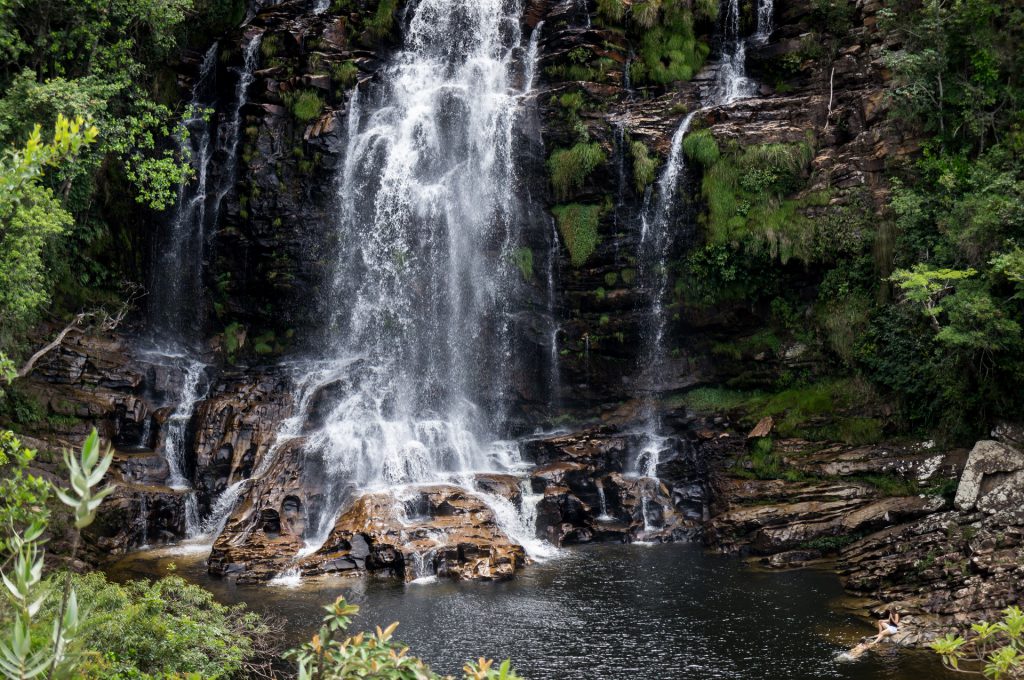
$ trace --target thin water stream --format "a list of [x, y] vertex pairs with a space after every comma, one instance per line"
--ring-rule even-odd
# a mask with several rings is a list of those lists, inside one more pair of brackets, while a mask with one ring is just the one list
[[323, 612], [320, 606], [343, 594], [364, 609], [354, 624], [361, 629], [401, 621], [397, 636], [440, 672], [457, 673], [462, 662], [480, 655], [513, 659], [520, 672], [533, 680], [621, 680], [685, 678], [820, 680], [831, 678], [855, 680], [952, 680], [929, 652], [899, 652], [890, 646], [858, 663], [837, 662], [835, 656], [871, 631], [871, 625], [838, 608], [844, 593], [833, 574], [816, 571], [768, 572], [752, 569], [739, 560], [708, 555], [695, 545], [604, 545], [563, 550], [558, 559], [526, 568], [513, 580], [501, 583], [456, 582], [426, 578], [411, 584], [371, 578], [281, 580], [280, 586], [240, 586], [206, 576], [202, 554], [139, 553], [118, 564], [112, 575], [118, 579], [164, 573], [172, 560], [178, 565], [178, 573], [211, 589], [223, 602], [247, 602], [253, 609], [285, 617], [289, 645], [313, 633]]

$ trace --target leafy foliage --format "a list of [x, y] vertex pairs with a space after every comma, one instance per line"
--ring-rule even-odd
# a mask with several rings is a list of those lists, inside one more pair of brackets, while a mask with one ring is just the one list
[[[37, 512], [23, 531], [16, 531], [12, 526], [6, 540], [11, 556], [7, 563], [10, 568], [2, 573], [6, 597], [14, 609], [6, 622], [10, 627], [9, 632], [0, 637], [0, 671], [8, 678], [26, 680], [47, 674], [50, 678], [66, 674], [75, 667], [78, 655], [71, 646], [77, 638], [81, 622], [77, 596], [68, 574], [58, 605], [53, 603], [52, 625], [46, 626], [41, 633], [36, 630], [42, 608], [52, 601], [53, 590], [43, 582], [43, 558], [41, 550], [47, 525], [46, 514]], [[100, 483], [113, 458], [112, 452], [100, 453], [98, 434], [93, 429], [77, 457], [69, 451], [64, 451], [64, 461], [72, 486], [68, 490], [54, 489], [58, 498], [74, 512], [75, 528], [80, 530], [91, 524], [102, 501], [112, 490], [111, 486], [96, 492], [93, 488]], [[21, 506], [20, 512], [33, 512], [31, 506]], [[75, 556], [78, 534], [71, 552], [71, 560]]]
[[[14, 433], [6, 430], [0, 430], [0, 469], [2, 473], [0, 480], [0, 525], [9, 531], [23, 532], [35, 521], [47, 522], [49, 515], [47, 503], [51, 493], [51, 486], [46, 480], [29, 473], [29, 467], [36, 456], [36, 452], [23, 446]], [[0, 535], [0, 559], [6, 559], [10, 554], [11, 548], [5, 535]]]
[[[299, 680], [347, 680], [351, 678], [388, 678], [394, 680], [441, 680], [423, 661], [408, 654], [408, 648], [392, 639], [398, 623], [394, 623], [384, 629], [377, 627], [376, 632], [348, 635], [347, 631], [360, 607], [346, 602], [343, 596], [326, 608], [327, 614], [319, 631], [310, 642], [288, 652], [286, 657], [296, 660]], [[481, 659], [464, 665], [464, 680], [520, 680], [507, 659], [496, 668], [490, 660]]]
[[627, 3], [622, 0], [599, 0], [597, 4], [599, 16], [605, 21], [617, 24], [623, 22], [639, 42], [639, 58], [631, 65], [631, 75], [634, 82], [664, 85], [676, 81], [688, 81], [700, 70], [710, 51], [709, 45], [696, 37], [695, 22], [713, 22], [717, 15], [718, 5], [712, 0], [690, 2], [682, 0], [639, 0]]
[[51, 189], [42, 183], [43, 173], [73, 161], [87, 147], [95, 142], [99, 133], [96, 127], [88, 124], [81, 118], [70, 120], [59, 114], [52, 139], [43, 140], [40, 126], [36, 124], [23, 146], [6, 152], [0, 163], [0, 329], [0, 349], [11, 342], [10, 334], [17, 333], [49, 299], [43, 254], [47, 245], [71, 225], [72, 217], [63, 207]]
[[226, 607], [217, 602], [211, 593], [176, 576], [165, 577], [154, 582], [134, 581], [123, 584], [110, 583], [100, 572], [72, 578], [83, 613], [81, 631], [77, 646], [83, 651], [76, 671], [84, 678], [111, 679], [180, 677], [193, 674], [197, 677], [215, 679], [242, 677], [252, 664], [261, 662], [258, 653], [273, 632], [266, 619], [246, 610], [244, 606]]
[[637, 192], [642, 193], [655, 181], [658, 164], [657, 157], [652, 157], [648, 148], [643, 142], [637, 141], [633, 141], [630, 146], [633, 163], [633, 168], [634, 184]]
[[705, 131], [698, 131], [684, 140], [684, 152], [703, 166], [702, 194], [708, 205], [705, 221], [707, 228], [707, 241], [712, 244], [723, 244], [755, 254], [763, 252], [785, 264], [792, 257], [808, 262], [816, 258], [815, 244], [817, 235], [815, 223], [802, 214], [804, 208], [821, 203], [825, 197], [814, 194], [800, 200], [787, 197], [801, 187], [812, 150], [809, 144], [765, 144], [741, 148], [734, 145], [723, 153], [711, 135]]
[[531, 281], [534, 277], [534, 260], [533, 251], [527, 247], [521, 247], [512, 252], [512, 258], [514, 263], [520, 271], [525, 281]]
[[1024, 677], [1024, 612], [1016, 605], [1003, 610], [1003, 618], [995, 623], [981, 622], [972, 624], [968, 637], [951, 633], [933, 642], [930, 646], [942, 659], [944, 665], [951, 670], [974, 674], [981, 674], [994, 680], [1012, 680]]
[[301, 90], [294, 93], [287, 93], [283, 97], [285, 103], [296, 119], [304, 123], [309, 122], [319, 117], [323, 109], [324, 101], [314, 90]]

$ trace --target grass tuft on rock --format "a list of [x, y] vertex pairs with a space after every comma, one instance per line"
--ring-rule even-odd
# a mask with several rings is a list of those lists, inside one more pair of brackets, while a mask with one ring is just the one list
[[634, 141], [630, 146], [631, 153], [633, 161], [633, 170], [634, 182], [637, 192], [642, 194], [655, 180], [658, 163], [658, 159], [651, 156], [648, 147], [642, 142], [638, 141]]
[[525, 281], [530, 282], [534, 277], [534, 260], [533, 251], [527, 247], [521, 247], [512, 252], [512, 259], [514, 263], [519, 269]]
[[319, 94], [312, 90], [303, 90], [296, 93], [288, 93], [283, 96], [284, 102], [297, 120], [307, 123], [319, 117], [324, 107], [324, 101]]
[[606, 156], [599, 143], [585, 143], [581, 142], [568, 149], [558, 149], [554, 151], [548, 161], [548, 165], [551, 175], [551, 181], [557, 200], [565, 200], [583, 188], [586, 180], [595, 169], [606, 161]]
[[572, 265], [577, 268], [586, 263], [596, 249], [600, 239], [598, 229], [602, 207], [598, 205], [569, 204], [554, 207], [552, 211], [556, 218], [560, 232], [569, 252]]
[[718, 144], [710, 130], [691, 131], [683, 140], [683, 150], [688, 158], [695, 161], [705, 168], [711, 167], [720, 158], [720, 150]]

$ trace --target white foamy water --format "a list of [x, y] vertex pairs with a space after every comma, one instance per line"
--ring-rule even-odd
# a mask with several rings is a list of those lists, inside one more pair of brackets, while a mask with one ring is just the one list
[[[524, 467], [517, 447], [495, 437], [503, 429], [513, 369], [511, 313], [525, 286], [512, 254], [521, 244], [522, 217], [515, 197], [514, 124], [534, 80], [541, 25], [524, 47], [520, 25], [521, 3], [507, 0], [425, 0], [409, 8], [404, 46], [382, 72], [379, 84], [353, 93], [349, 106], [347, 151], [338, 182], [339, 251], [331, 298], [332, 362], [346, 362], [343, 388], [334, 391], [318, 426], [302, 433], [325, 492], [324, 504], [309, 509], [305, 550], [314, 550], [324, 542], [346, 501], [356, 492], [438, 482], [471, 486], [474, 472], [514, 472]], [[515, 72], [526, 74], [519, 92], [512, 87]]]

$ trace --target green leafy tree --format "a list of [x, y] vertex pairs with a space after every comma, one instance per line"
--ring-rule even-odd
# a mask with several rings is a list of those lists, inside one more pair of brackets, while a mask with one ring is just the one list
[[[18, 331], [48, 299], [43, 252], [49, 242], [64, 231], [72, 222], [71, 216], [63, 207], [51, 189], [42, 183], [43, 174], [72, 160], [97, 139], [98, 129], [81, 118], [70, 119], [58, 114], [52, 139], [43, 140], [41, 126], [36, 125], [23, 146], [8, 151], [0, 161], [0, 329], [0, 350], [10, 341], [9, 335]], [[4, 363], [5, 377], [9, 378], [14, 368]]]
[[902, 291], [907, 301], [920, 305], [936, 331], [941, 331], [940, 314], [944, 311], [940, 301], [955, 289], [955, 284], [977, 274], [976, 270], [970, 269], [961, 271], [945, 268], [934, 268], [924, 264], [918, 264], [909, 270], [896, 270], [890, 280], [897, 284]]

